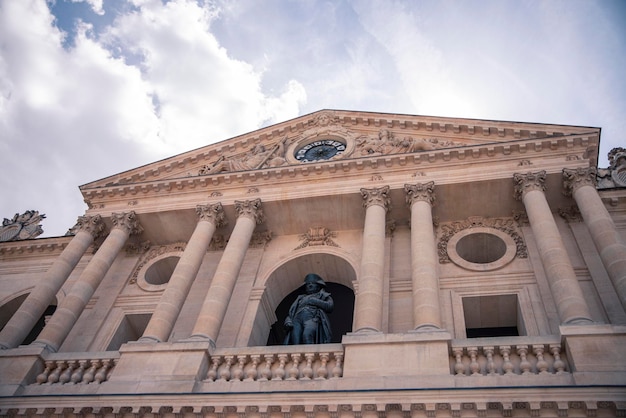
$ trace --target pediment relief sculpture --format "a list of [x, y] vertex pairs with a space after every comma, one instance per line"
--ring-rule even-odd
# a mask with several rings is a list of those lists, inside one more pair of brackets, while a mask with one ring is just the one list
[[597, 185], [599, 189], [615, 188], [620, 187], [626, 187], [626, 149], [621, 147], [614, 148], [608, 153], [609, 167], [605, 169], [598, 169], [597, 174]]
[[256, 144], [248, 151], [228, 156], [221, 156], [211, 163], [202, 166], [197, 170], [197, 175], [208, 175], [220, 173], [264, 169], [305, 163], [336, 160], [344, 158], [355, 158], [399, 154], [406, 154], [467, 145], [462, 143], [435, 138], [422, 138], [410, 136], [398, 136], [388, 129], [382, 128], [375, 134], [360, 135], [341, 126], [337, 126], [322, 114], [317, 117], [312, 127], [294, 136], [286, 136], [274, 144]]

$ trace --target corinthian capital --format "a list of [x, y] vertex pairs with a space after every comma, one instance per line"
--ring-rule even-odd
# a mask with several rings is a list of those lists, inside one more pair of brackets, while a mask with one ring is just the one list
[[404, 188], [406, 193], [406, 201], [410, 208], [414, 202], [419, 201], [424, 201], [432, 205], [433, 205], [436, 199], [434, 192], [434, 181], [425, 183], [409, 184], [405, 184]]
[[134, 235], [139, 234], [143, 231], [143, 227], [139, 223], [136, 214], [133, 210], [129, 212], [119, 213], [112, 213], [111, 217], [114, 229], [122, 229], [130, 235]]
[[235, 201], [235, 208], [238, 217], [248, 217], [255, 220], [256, 224], [260, 224], [264, 222], [265, 218], [263, 211], [261, 207], [261, 199], [255, 199], [253, 200], [239, 201]]
[[517, 200], [521, 200], [523, 198], [524, 194], [530, 191], [538, 190], [544, 192], [545, 188], [546, 171], [544, 170], [534, 173], [530, 172], [526, 173], [515, 173], [513, 177], [515, 184], [514, 196]]
[[361, 188], [361, 194], [364, 200], [363, 205], [366, 208], [372, 205], [377, 205], [383, 207], [386, 211], [390, 211], [390, 207], [389, 186], [382, 186], [384, 187], [367, 189], [365, 188]]
[[196, 208], [196, 212], [198, 216], [199, 221], [207, 221], [214, 224], [218, 228], [227, 225], [228, 223], [225, 217], [223, 209], [221, 203], [214, 203], [216, 204], [204, 205], [198, 205]]
[[101, 236], [105, 229], [105, 225], [100, 215], [89, 216], [85, 215], [83, 216], [79, 216], [75, 225], [70, 229], [66, 235], [74, 235], [81, 231], [87, 232], [92, 235], [93, 239], [97, 239], [100, 235]]
[[597, 169], [594, 167], [589, 167], [585, 168], [571, 169], [564, 168], [562, 171], [563, 179], [564, 195], [569, 196], [579, 188], [583, 186], [591, 186], [595, 188], [597, 181], [596, 177], [597, 175]]

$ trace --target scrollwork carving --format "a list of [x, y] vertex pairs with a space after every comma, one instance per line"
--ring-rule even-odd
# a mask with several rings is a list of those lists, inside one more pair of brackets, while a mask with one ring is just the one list
[[304, 234], [300, 235], [299, 237], [303, 242], [293, 250], [301, 249], [309, 246], [316, 246], [325, 245], [329, 246], [338, 247], [338, 245], [331, 239], [337, 236], [336, 232], [330, 231], [328, 228], [320, 226], [309, 227], [311, 228]]
[[544, 170], [534, 173], [530, 172], [526, 173], [515, 173], [514, 176], [515, 187], [514, 196], [516, 200], [522, 200], [524, 194], [530, 191], [538, 190], [544, 192], [545, 190], [546, 171]]
[[248, 217], [255, 220], [256, 224], [262, 224], [265, 219], [263, 211], [261, 205], [261, 199], [255, 199], [253, 200], [239, 201], [235, 201], [235, 208], [238, 217]]
[[111, 218], [113, 225], [113, 229], [120, 229], [125, 231], [130, 235], [135, 235], [139, 234], [143, 232], [143, 228], [138, 221], [136, 214], [133, 210], [129, 212], [119, 213], [112, 213]]
[[406, 194], [406, 202], [410, 208], [414, 202], [419, 201], [424, 201], [432, 205], [433, 205], [436, 199], [434, 192], [434, 181], [432, 181], [427, 183], [405, 184], [404, 187]]
[[0, 232], [0, 242], [15, 241], [35, 238], [43, 233], [42, 225], [38, 225], [46, 216], [34, 210], [28, 210], [21, 214], [16, 213], [13, 218], [10, 219], [4, 218]]
[[361, 188], [361, 194], [364, 200], [363, 205], [366, 208], [372, 205], [377, 205], [383, 207], [386, 211], [390, 211], [391, 205], [389, 194], [390, 186], [382, 186], [384, 187], [367, 189], [365, 188]]
[[214, 203], [216, 204], [204, 205], [198, 205], [196, 208], [196, 213], [200, 221], [207, 221], [212, 223], [218, 228], [227, 225], [228, 223], [225, 217], [223, 209], [221, 203]]
[[445, 223], [440, 226], [441, 230], [441, 234], [437, 245], [439, 258], [439, 262], [443, 264], [451, 262], [447, 249], [449, 240], [459, 232], [467, 229], [483, 227], [492, 228], [503, 232], [509, 235], [514, 241], [516, 245], [516, 257], [521, 258], [528, 258], [527, 248], [523, 239], [516, 228], [515, 221], [509, 218], [495, 218], [469, 217], [467, 220]]
[[586, 167], [588, 168], [568, 169], [566, 168], [562, 169], [564, 193], [566, 196], [570, 196], [579, 188], [585, 186], [591, 186], [595, 188], [597, 181], [596, 179], [597, 171], [595, 167]]
[[83, 216], [79, 216], [75, 225], [71, 228], [70, 228], [66, 234], [66, 236], [72, 235], [76, 235], [79, 231], [84, 231], [90, 233], [95, 240], [102, 235], [105, 229], [105, 226], [100, 215], [96, 215], [92, 216], [85, 215]]

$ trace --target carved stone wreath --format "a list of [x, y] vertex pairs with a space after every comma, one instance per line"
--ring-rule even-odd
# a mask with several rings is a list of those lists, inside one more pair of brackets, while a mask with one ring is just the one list
[[[454, 236], [466, 230], [473, 230], [461, 235], [468, 235], [474, 231], [478, 232], [499, 231], [504, 234], [493, 233], [496, 235], [501, 235], [501, 238], [511, 238], [515, 244], [515, 252], [514, 256], [518, 258], [528, 258], [527, 248], [523, 239], [517, 229], [515, 220], [511, 218], [496, 218], [470, 217], [463, 221], [458, 221], [442, 224], [440, 227], [440, 235], [437, 246], [438, 250], [439, 262], [443, 264], [453, 262], [449, 253], [449, 243]], [[473, 263], [464, 263], [468, 265]]]

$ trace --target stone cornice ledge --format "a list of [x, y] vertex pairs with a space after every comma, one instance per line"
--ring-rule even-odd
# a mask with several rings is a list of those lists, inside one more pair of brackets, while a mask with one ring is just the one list
[[368, 169], [389, 168], [411, 164], [446, 162], [454, 160], [482, 159], [541, 151], [547, 149], [554, 151], [564, 148], [571, 149], [575, 147], [588, 148], [597, 132], [553, 137], [517, 140], [504, 143], [491, 143], [418, 152], [411, 154], [398, 154], [331, 161], [298, 165], [291, 165], [274, 168], [235, 172], [152, 181], [132, 184], [123, 184], [91, 189], [83, 189], [82, 193], [87, 202], [95, 198], [156, 194], [161, 192], [184, 191], [221, 185], [242, 184], [259, 180], [304, 177], [314, 174], [356, 171]]
[[0, 243], [0, 257], [4, 255], [19, 255], [46, 254], [50, 255], [60, 253], [67, 245], [73, 237], [71, 236], [62, 236], [64, 237], [44, 238], [40, 238], [25, 240], [4, 242]]

